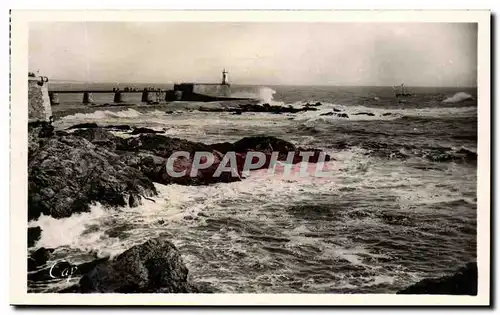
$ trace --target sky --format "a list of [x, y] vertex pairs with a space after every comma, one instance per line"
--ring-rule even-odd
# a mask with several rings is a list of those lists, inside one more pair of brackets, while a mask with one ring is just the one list
[[39, 22], [30, 24], [29, 39], [29, 69], [53, 80], [64, 80], [92, 82], [150, 83], [201, 82], [220, 82], [223, 67], [228, 71], [229, 82], [233, 84], [391, 86], [404, 83], [409, 86], [476, 86], [477, 76], [477, 24], [457, 23], [264, 23], [167, 22]]

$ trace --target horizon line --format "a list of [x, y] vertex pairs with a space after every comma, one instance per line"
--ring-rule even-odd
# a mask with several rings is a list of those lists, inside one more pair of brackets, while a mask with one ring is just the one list
[[[401, 84], [393, 85], [375, 85], [363, 84], [359, 85], [345, 84], [283, 84], [269, 83], [265, 84], [253, 83], [229, 83], [230, 85], [237, 86], [263, 86], [261, 87], [269, 86], [312, 87], [399, 87]], [[51, 80], [49, 77], [49, 83], [60, 84], [114, 84], [118, 85], [129, 84], [131, 85], [136, 84], [145, 85], [143, 84], [148, 84], [155, 85], [153, 84], [171, 85], [184, 83], [201, 84], [221, 84], [223, 83], [205, 82], [133, 82], [99, 81], [88, 81], [66, 80]], [[429, 88], [478, 88], [477, 84], [473, 86], [463, 85], [405, 85], [406, 87]]]

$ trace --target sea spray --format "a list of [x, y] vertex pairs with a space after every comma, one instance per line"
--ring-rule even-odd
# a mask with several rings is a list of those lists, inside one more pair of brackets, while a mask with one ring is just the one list
[[453, 95], [454, 96], [449, 97], [442, 101], [444, 103], [457, 103], [466, 100], [474, 98], [469, 94], [464, 92], [459, 92]]
[[283, 102], [274, 100], [274, 94], [277, 92], [273, 89], [268, 87], [257, 87], [250, 90], [247, 89], [242, 91], [232, 92], [231, 97], [251, 98], [258, 100], [262, 104], [278, 105], [283, 106], [284, 104]]

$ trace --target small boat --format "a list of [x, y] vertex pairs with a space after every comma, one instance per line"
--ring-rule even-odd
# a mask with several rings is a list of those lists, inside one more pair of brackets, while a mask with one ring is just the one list
[[400, 89], [398, 93], [397, 87], [395, 87], [393, 88], [395, 92], [395, 96], [397, 97], [406, 96], [412, 96], [412, 94], [407, 92], [405, 89], [404, 83], [403, 82], [400, 86]]
[[400, 86], [399, 92], [397, 87], [393, 87], [398, 103], [405, 103], [409, 102], [404, 98], [412, 96], [412, 94], [407, 92], [405, 89], [404, 83], [403, 82]]

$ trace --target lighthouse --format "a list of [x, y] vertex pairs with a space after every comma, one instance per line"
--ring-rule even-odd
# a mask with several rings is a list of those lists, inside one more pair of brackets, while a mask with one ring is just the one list
[[222, 75], [222, 84], [224, 85], [228, 85], [227, 74], [228, 72], [224, 69], [223, 68]]

